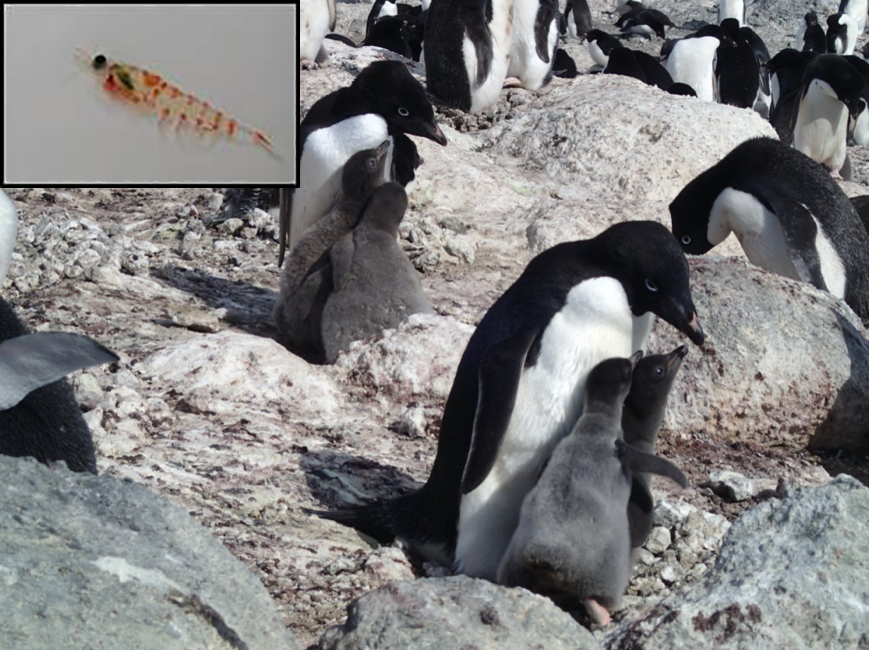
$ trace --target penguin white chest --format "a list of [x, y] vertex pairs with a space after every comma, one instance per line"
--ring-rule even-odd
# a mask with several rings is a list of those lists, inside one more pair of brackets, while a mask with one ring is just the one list
[[622, 285], [613, 278], [599, 277], [582, 282], [570, 291], [565, 305], [550, 321], [541, 337], [539, 354], [534, 365], [525, 369], [520, 378], [514, 409], [492, 470], [480, 486], [462, 498], [456, 553], [457, 570], [468, 575], [494, 580], [501, 560], [518, 523], [520, 507], [524, 498], [533, 487], [541, 464], [561, 439], [570, 432], [581, 414], [585, 380], [590, 370], [599, 362], [610, 357], [625, 357], [631, 354], [634, 321]]
[[695, 91], [699, 99], [710, 102], [715, 101], [714, 69], [716, 53], [719, 43], [718, 38], [708, 37], [683, 39], [677, 42], [667, 60], [666, 67], [674, 81], [684, 83], [692, 87]]
[[714, 245], [718, 245], [732, 232], [736, 235], [747, 257], [751, 263], [766, 270], [795, 279], [799, 279], [787, 247], [781, 225], [777, 216], [769, 210], [752, 194], [726, 187], [713, 203], [707, 230], [707, 240]]
[[[345, 119], [331, 126], [315, 130], [306, 138], [300, 163], [300, 186], [293, 194], [290, 230], [290, 246], [294, 245], [309, 226], [336, 205], [341, 193], [341, 175], [344, 164], [356, 152], [376, 147], [389, 137], [386, 121], [377, 114], [365, 114]], [[385, 166], [385, 175], [390, 176], [392, 148], [391, 146]]]
[[589, 54], [596, 64], [605, 67], [608, 63], [609, 58], [607, 54], [605, 54], [597, 42], [597, 41], [587, 41], [587, 47]]
[[848, 120], [847, 108], [836, 96], [835, 92], [828, 83], [819, 79], [813, 79], [800, 102], [796, 124], [794, 128], [794, 148], [835, 172], [841, 169], [845, 161]]

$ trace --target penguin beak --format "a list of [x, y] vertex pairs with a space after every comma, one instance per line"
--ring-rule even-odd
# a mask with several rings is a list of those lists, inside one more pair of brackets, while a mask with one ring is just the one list
[[643, 350], [639, 350], [629, 357], [631, 364], [632, 372], [636, 367], [636, 366], [639, 361], [643, 356]]
[[688, 350], [687, 346], [683, 345], [680, 345], [667, 356], [666, 366], [668, 374], [672, 371], [676, 369], [681, 365], [682, 361], [687, 354]]
[[391, 140], [387, 139], [378, 146], [375, 151], [375, 156], [378, 161], [380, 161], [389, 149], [390, 144]]
[[438, 124], [433, 122], [432, 124], [426, 126], [424, 136], [434, 141], [443, 146], [446, 146], [448, 142]]
[[[658, 315], [677, 329], [686, 335], [695, 345], [703, 345], [705, 336], [695, 309], [693, 307], [689, 301], [689, 311], [685, 310], [672, 301], [668, 301], [665, 308]], [[686, 315], [690, 312], [690, 318]]]

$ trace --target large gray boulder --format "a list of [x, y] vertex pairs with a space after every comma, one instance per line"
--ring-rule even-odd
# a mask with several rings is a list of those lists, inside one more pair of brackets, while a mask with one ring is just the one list
[[[672, 390], [662, 432], [664, 437], [703, 432], [718, 440], [752, 441], [756, 443], [807, 446], [815, 448], [861, 450], [869, 447], [869, 421], [866, 417], [866, 405], [869, 401], [869, 343], [860, 321], [843, 302], [812, 286], [758, 269], [740, 258], [690, 258], [692, 293], [707, 339], [702, 349], [692, 346]], [[648, 345], [650, 351], [667, 351], [682, 340], [676, 331], [658, 323]]]
[[194, 648], [267, 650], [298, 647], [261, 582], [188, 514], [138, 485], [108, 477], [74, 474], [61, 466], [52, 470], [32, 460], [0, 456], [0, 560], [2, 626], [2, 646], [21, 650], [51, 648], [153, 648], [187, 650]]
[[605, 637], [605, 646], [612, 648], [637, 647], [672, 650], [703, 648], [736, 649], [772, 648], [865, 648], [869, 633], [869, 553], [865, 541], [869, 535], [869, 490], [852, 477], [843, 474], [826, 486], [800, 488], [781, 500], [770, 500], [741, 515], [729, 529], [714, 569], [695, 587], [665, 599], [640, 621], [625, 620]]
[[350, 606], [348, 619], [343, 626], [327, 630], [320, 641], [320, 650], [383, 650], [401, 648], [420, 650], [455, 650], [459, 648], [473, 648], [477, 650], [502, 650], [506, 648], [521, 648], [527, 650], [591, 650], [601, 648], [591, 633], [547, 599], [522, 589], [508, 589], [483, 580], [457, 576], [453, 577], [397, 582], [368, 593]]

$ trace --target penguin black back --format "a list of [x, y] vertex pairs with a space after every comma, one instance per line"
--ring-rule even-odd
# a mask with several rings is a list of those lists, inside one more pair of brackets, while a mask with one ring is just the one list
[[[90, 432], [80, 410], [71, 387], [66, 380], [61, 380], [34, 390], [12, 408], [0, 412], [0, 454], [19, 457], [30, 456], [43, 463], [48, 463], [64, 460], [71, 471], [97, 473], [94, 446]], [[0, 337], [2, 341], [29, 333], [7, 302], [0, 297]]]

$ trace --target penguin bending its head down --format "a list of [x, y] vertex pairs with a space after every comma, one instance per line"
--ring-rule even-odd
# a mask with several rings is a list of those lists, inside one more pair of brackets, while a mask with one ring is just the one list
[[716, 76], [717, 53], [719, 46], [735, 47], [733, 40], [719, 25], [707, 25], [693, 34], [676, 41], [666, 58], [665, 67], [675, 82], [687, 84], [694, 89], [699, 99], [710, 102], [718, 100], [718, 90]]
[[836, 182], [822, 167], [800, 152], [774, 139], [761, 137], [748, 140], [739, 145], [718, 163], [695, 178], [682, 190], [669, 206], [673, 233], [687, 254], [704, 254], [733, 232], [737, 237], [749, 261], [763, 269], [812, 284], [842, 299], [863, 319], [869, 318], [869, 236], [848, 198]]
[[318, 514], [353, 526], [381, 540], [401, 537], [426, 558], [454, 565], [459, 572], [494, 580], [502, 556], [517, 525], [521, 502], [533, 486], [541, 462], [574, 426], [582, 411], [583, 390], [588, 372], [602, 360], [616, 356], [626, 357], [644, 346], [654, 313], [701, 345], [704, 339], [690, 294], [687, 262], [671, 234], [658, 223], [637, 221], [615, 224], [593, 239], [559, 244], [539, 254], [483, 317], [465, 349], [444, 409], [436, 457], [428, 482], [415, 493], [368, 506]]
[[609, 610], [619, 604], [630, 578], [630, 535], [627, 511], [633, 474], [643, 472], [666, 475], [685, 487], [688, 481], [676, 466], [662, 458], [635, 449], [622, 440], [622, 405], [631, 385], [632, 368], [641, 352], [628, 359], [608, 359], [596, 365], [590, 372], [586, 383], [583, 413], [570, 434], [558, 443], [536, 484], [522, 504], [519, 521], [498, 571], [498, 582], [510, 586], [519, 586], [549, 596], [568, 595], [583, 601], [592, 620], [601, 625], [610, 623]]
[[374, 148], [392, 135], [394, 146], [385, 168], [388, 180], [395, 180], [404, 185], [414, 179], [414, 169], [420, 162], [415, 145], [404, 134], [422, 136], [444, 146], [448, 142], [434, 119], [434, 111], [423, 87], [410, 73], [404, 63], [397, 61], [377, 61], [362, 70], [349, 87], [342, 88], [320, 99], [313, 105], [300, 125], [300, 184], [296, 191], [282, 190], [279, 223], [279, 266], [282, 262], [287, 245], [291, 248], [311, 225], [335, 206], [341, 195], [341, 170], [348, 159], [358, 151]]
[[608, 64], [609, 57], [613, 50], [623, 48], [624, 44], [616, 37], [597, 29], [593, 29], [588, 32], [586, 36], [587, 40], [587, 48], [591, 57], [597, 65], [604, 67]]
[[832, 54], [824, 54], [813, 58], [805, 68], [793, 129], [793, 146], [835, 174], [842, 172], [844, 176], [848, 176], [845, 166], [847, 153], [846, 149], [849, 117], [856, 120], [863, 105], [861, 100], [866, 85], [862, 76], [845, 58]]

